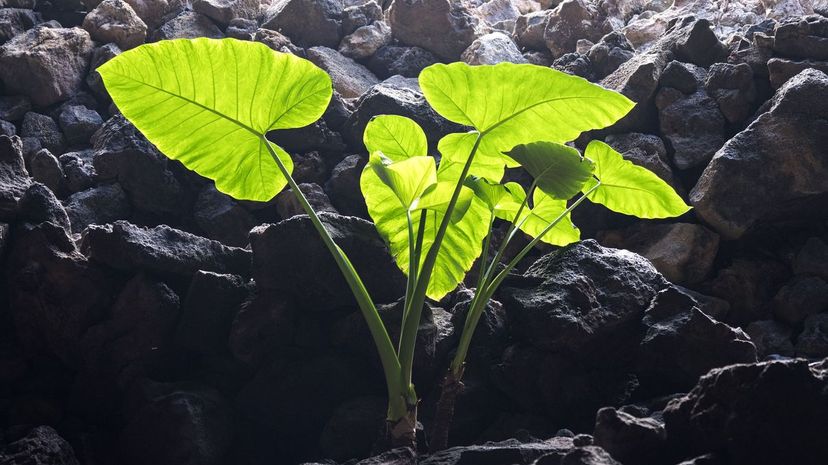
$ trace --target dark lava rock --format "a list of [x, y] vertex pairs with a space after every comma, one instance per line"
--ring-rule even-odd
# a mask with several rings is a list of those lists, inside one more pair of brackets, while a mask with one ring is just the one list
[[807, 357], [824, 357], [828, 356], [828, 314], [823, 313], [821, 314], [813, 315], [805, 319], [802, 332], [797, 338], [795, 349], [797, 355]]
[[197, 225], [202, 229], [207, 237], [232, 246], [243, 247], [248, 244], [248, 234], [256, 223], [255, 218], [241, 205], [231, 197], [218, 191], [212, 186], [207, 186], [200, 192], [194, 205], [193, 215]]
[[295, 152], [304, 153], [316, 150], [331, 152], [340, 152], [345, 149], [345, 145], [340, 134], [331, 130], [323, 118], [313, 123], [301, 128], [275, 131], [268, 134], [268, 139], [275, 143], [289, 152]]
[[[813, 207], [819, 204], [819, 197], [828, 194], [827, 153], [824, 149], [828, 144], [828, 105], [823, 97], [828, 91], [828, 76], [816, 70], [806, 70], [788, 81], [766, 105], [767, 111], [761, 115], [743, 131], [732, 138], [716, 153], [689, 196], [698, 216], [710, 225], [726, 239], [737, 239], [758, 224], [776, 221], [807, 221], [826, 214]], [[791, 156], [790, 147], [796, 147], [796, 156]]]
[[[303, 183], [299, 185], [299, 189], [315, 212], [319, 213], [323, 212], [338, 213], [336, 209], [332, 206], [331, 201], [323, 190], [318, 184], [312, 183]], [[294, 194], [292, 189], [288, 189], [279, 193], [274, 200], [276, 210], [281, 218], [286, 219], [293, 217], [293, 216], [307, 214]]]
[[119, 115], [106, 121], [92, 138], [94, 153], [93, 164], [99, 180], [117, 180], [129, 196], [135, 208], [145, 212], [161, 214], [176, 214], [182, 211], [187, 205], [185, 191], [172, 172], [167, 169], [168, 159], [162, 154], [130, 123], [123, 116]]
[[10, 122], [4, 120], [0, 120], [0, 135], [4, 135], [10, 137], [17, 135], [17, 130], [14, 124]]
[[[301, 454], [304, 449], [317, 447], [319, 435], [336, 408], [345, 400], [367, 394], [380, 394], [383, 386], [381, 373], [367, 371], [364, 360], [341, 354], [306, 355], [294, 350], [282, 350], [276, 359], [264, 366], [236, 397], [236, 405], [244, 417], [268, 429], [294, 454]], [[273, 438], [267, 439], [268, 447], [272, 447]], [[317, 395], [324, 385], [324, 395]]]
[[704, 83], [707, 73], [705, 69], [690, 63], [685, 63], [678, 61], [670, 61], [663, 71], [659, 82], [662, 87], [667, 87], [676, 89], [685, 94], [693, 94], [699, 87], [699, 85]]
[[30, 156], [28, 162], [29, 170], [33, 179], [38, 182], [42, 183], [54, 192], [59, 193], [63, 191], [65, 177], [59, 160], [47, 149], [41, 149]]
[[346, 215], [357, 216], [368, 219], [369, 217], [360, 186], [360, 177], [367, 160], [365, 156], [354, 154], [346, 157], [333, 168], [330, 177], [325, 185], [325, 189], [331, 201], [337, 210]]
[[668, 438], [676, 438], [675, 447], [687, 457], [715, 451], [724, 453], [729, 458], [728, 463], [780, 463], [821, 464], [828, 455], [828, 444], [823, 439], [828, 433], [828, 424], [822, 420], [828, 416], [828, 388], [828, 368], [825, 361], [809, 365], [807, 361], [799, 359], [730, 366], [713, 370], [701, 378], [696, 386], [686, 396], [670, 402], [664, 412]]
[[605, 142], [623, 155], [623, 157], [637, 165], [645, 167], [657, 175], [680, 193], [685, 190], [674, 176], [668, 161], [666, 148], [661, 138], [655, 135], [636, 133], [622, 134], [607, 135]]
[[821, 61], [807, 60], [799, 61], [782, 58], [771, 58], [767, 64], [771, 86], [775, 89], [780, 87], [791, 78], [803, 71], [810, 68], [816, 69], [824, 73], [828, 73], [828, 61]]
[[28, 98], [19, 95], [17, 96], [0, 96], [0, 119], [12, 122], [22, 119], [25, 114], [31, 111], [31, 103]]
[[87, 32], [79, 28], [52, 28], [44, 26], [38, 26], [14, 38], [0, 47], [0, 77], [9, 93], [26, 95], [36, 105], [45, 106], [62, 101], [79, 91], [85, 77], [94, 45]]
[[537, 460], [533, 465], [620, 465], [620, 462], [616, 461], [608, 452], [599, 447], [589, 445], [581, 447], [577, 447], [566, 453], [555, 453], [546, 455]]
[[[353, 306], [355, 302], [344, 277], [307, 216], [299, 215], [279, 223], [256, 227], [251, 231], [250, 238], [253, 255], [253, 276], [259, 289], [281, 292], [292, 297], [303, 307], [309, 310], [322, 312], [344, 306]], [[404, 277], [394, 263], [385, 246], [372, 224], [358, 218], [322, 213], [320, 218], [332, 237], [348, 256], [376, 303], [395, 301], [404, 293]]]
[[375, 1], [368, 1], [364, 3], [347, 6], [343, 9], [342, 16], [342, 32], [344, 36], [352, 33], [361, 27], [367, 26], [377, 21], [383, 20], [383, 10], [379, 3]]
[[131, 207], [124, 191], [118, 183], [112, 183], [99, 186], [75, 193], [69, 196], [63, 204], [71, 222], [72, 232], [77, 233], [83, 232], [87, 226], [94, 224], [100, 225], [120, 220], [128, 219], [131, 214]]
[[634, 55], [634, 49], [624, 35], [619, 31], [613, 31], [601, 38], [601, 40], [591, 47], [586, 55], [591, 63], [597, 78], [602, 78], [613, 72], [622, 64], [631, 59]]
[[29, 351], [36, 352], [45, 350], [54, 354], [71, 366], [77, 364], [80, 339], [88, 327], [102, 318], [111, 301], [111, 284], [106, 273], [93, 265], [78, 251], [64, 229], [51, 223], [44, 223], [39, 225], [23, 225], [16, 230], [14, 243], [9, 255], [9, 278], [13, 284], [10, 295], [17, 337]]
[[589, 80], [594, 78], [592, 64], [587, 56], [576, 52], [571, 52], [563, 55], [555, 60], [552, 65], [554, 68], [566, 73], [582, 77]]
[[773, 46], [773, 50], [784, 57], [820, 60], [828, 60], [828, 18], [818, 15], [812, 15], [803, 17], [791, 18], [780, 23], [775, 27]]
[[59, 158], [65, 178], [65, 183], [70, 192], [78, 192], [92, 187], [95, 183], [97, 175], [93, 162], [94, 155], [94, 151], [90, 150], [85, 150], [78, 152], [71, 152], [63, 154]]
[[256, 0], [235, 0], [231, 1], [223, 0], [197, 0], [193, 2], [193, 9], [197, 12], [205, 15], [222, 25], [229, 25], [233, 19], [238, 19], [255, 20], [259, 14], [259, 9], [260, 3]]
[[746, 120], [753, 112], [755, 103], [757, 99], [757, 91], [751, 67], [745, 63], [737, 64], [717, 63], [710, 66], [705, 84], [706, 93], [715, 99], [722, 114], [730, 124], [737, 124]]
[[165, 386], [158, 386], [149, 401], [134, 413], [121, 434], [120, 441], [124, 463], [131, 465], [179, 464], [184, 465], [220, 465], [224, 463], [235, 434], [234, 414], [228, 402], [216, 391], [204, 388]]
[[603, 448], [614, 457], [627, 463], [663, 463], [664, 448], [666, 441], [666, 435], [663, 422], [651, 417], [639, 418], [611, 407], [606, 407], [599, 410], [596, 416], [594, 433], [593, 433], [595, 444]]
[[288, 304], [279, 293], [258, 292], [255, 298], [243, 302], [231, 325], [228, 340], [228, 346], [230, 351], [236, 359], [252, 367], [258, 367], [286, 347], [302, 345], [301, 336], [296, 329], [297, 325], [298, 311], [294, 306]]
[[430, 52], [419, 47], [409, 47], [388, 45], [380, 48], [370, 59], [368, 63], [368, 68], [381, 79], [386, 79], [395, 75], [399, 75], [409, 78], [416, 78], [423, 69], [432, 64], [439, 62], [439, 59]]
[[36, 24], [42, 22], [40, 15], [29, 9], [19, 8], [5, 8], [6, 4], [4, 2], [4, 8], [0, 9], [0, 44], [3, 44], [17, 35], [23, 33], [27, 30], [32, 28]]
[[225, 37], [223, 33], [209, 17], [198, 12], [185, 10], [165, 23], [148, 36], [150, 41], [154, 41], [180, 39], [192, 39], [202, 37], [220, 39]]
[[553, 9], [546, 22], [543, 36], [546, 46], [555, 58], [574, 51], [578, 40], [584, 39], [594, 42], [598, 41], [603, 34], [610, 31], [605, 31], [596, 8], [590, 3], [580, 0], [565, 0]]
[[309, 60], [327, 72], [331, 77], [334, 89], [344, 98], [358, 98], [375, 85], [379, 83], [378, 79], [365, 67], [352, 59], [345, 56], [333, 49], [318, 46], [307, 49], [307, 56]]
[[611, 247], [628, 249], [645, 257], [671, 282], [681, 284], [692, 284], [700, 282], [711, 272], [718, 249], [719, 241], [718, 235], [700, 225], [688, 223], [658, 224], [643, 222], [621, 230], [605, 231], [598, 238], [603, 245]]
[[749, 324], [745, 329], [751, 340], [757, 348], [757, 354], [760, 359], [773, 355], [794, 356], [794, 347], [792, 343], [792, 328], [773, 320], [761, 320]]
[[147, 271], [163, 276], [177, 276], [189, 278], [198, 270], [237, 274], [244, 276], [249, 275], [250, 265], [250, 252], [244, 249], [226, 246], [221, 243], [162, 225], [152, 228], [143, 228], [124, 221], [117, 221], [112, 224], [88, 227], [82, 241], [82, 249], [92, 260], [122, 271]]
[[47, 426], [38, 426], [30, 431], [25, 437], [0, 447], [0, 464], [7, 465], [79, 465], [72, 446], [51, 427]]
[[41, 183], [33, 183], [27, 190], [21, 199], [20, 204], [20, 219], [36, 224], [43, 222], [48, 222], [62, 228], [67, 232], [71, 231], [71, 225], [67, 214], [63, 206], [50, 189]]
[[[443, 368], [443, 361], [448, 351], [448, 346], [453, 340], [454, 328], [451, 322], [451, 316], [444, 309], [426, 304], [423, 310], [418, 328], [413, 367], [415, 385], [428, 385]], [[365, 360], [373, 360], [377, 369], [381, 368], [371, 336], [361, 312], [354, 312], [335, 323], [331, 331], [332, 344]], [[393, 343], [397, 346], [403, 313], [403, 302], [399, 300], [393, 304], [379, 305], [377, 309]]]
[[387, 406], [387, 399], [380, 396], [363, 396], [346, 401], [336, 408], [323, 429], [319, 442], [319, 449], [322, 455], [337, 460], [344, 460], [363, 457], [370, 455], [372, 447], [384, 432]]
[[664, 88], [657, 94], [655, 102], [659, 112], [659, 124], [663, 137], [669, 142], [672, 149], [672, 160], [677, 168], [683, 170], [705, 165], [725, 142], [724, 132], [725, 120], [716, 101], [710, 98], [703, 89], [686, 96], [676, 89]]
[[205, 354], [222, 353], [227, 350], [227, 344], [231, 324], [241, 305], [249, 292], [244, 282], [238, 275], [220, 274], [204, 271], [196, 271], [181, 306], [181, 317], [178, 323], [175, 338], [176, 345], [186, 350]]
[[179, 313], [179, 297], [167, 285], [144, 274], [138, 274], [123, 287], [106, 320], [89, 328], [83, 336], [83, 362], [74, 386], [73, 400], [78, 405], [84, 405], [83, 413], [94, 417], [104, 412], [111, 413], [118, 407], [122, 396], [131, 386], [135, 380], [153, 373], [170, 350], [172, 336]]
[[343, 130], [345, 137], [353, 146], [362, 147], [362, 135], [367, 124], [374, 116], [382, 114], [395, 114], [408, 117], [417, 122], [424, 130], [429, 138], [430, 146], [435, 147], [438, 140], [447, 133], [460, 131], [461, 127], [444, 119], [435, 112], [426, 101], [416, 79], [394, 76], [370, 88], [356, 103], [356, 109], [348, 119]]
[[56, 122], [48, 116], [39, 113], [29, 112], [24, 117], [21, 127], [20, 135], [24, 138], [33, 138], [39, 141], [40, 145], [54, 153], [61, 154], [65, 145], [65, 140]]
[[22, 152], [22, 140], [18, 137], [0, 136], [0, 218], [7, 219], [13, 218], [17, 213], [20, 200], [32, 182], [26, 169]]
[[94, 49], [91, 56], [90, 67], [90, 71], [85, 80], [87, 85], [101, 102], [108, 102], [111, 100], [100, 75], [96, 70], [100, 66], [121, 53], [121, 49], [113, 43], [108, 43]]
[[[454, 447], [433, 454], [419, 461], [420, 465], [453, 465], [476, 464], [517, 464], [526, 465], [533, 464], [538, 459], [549, 454], [557, 454], [564, 456], [574, 449], [572, 438], [554, 437], [544, 441], [535, 440], [530, 442], [521, 442], [515, 439], [511, 439], [500, 442], [488, 442], [484, 444]], [[559, 462], [543, 462], [547, 463], [561, 463]]]
[[818, 277], [812, 276], [797, 276], [782, 287], [775, 296], [772, 303], [774, 316], [779, 320], [790, 325], [796, 325], [805, 320], [808, 316], [828, 310], [828, 283]]
[[557, 253], [546, 255], [531, 265], [523, 277], [538, 280], [538, 284], [525, 288], [506, 288], [501, 291], [514, 323], [514, 328], [522, 338], [542, 349], [556, 351], [563, 349], [576, 350], [592, 344], [601, 344], [606, 335], [616, 332], [627, 323], [639, 321], [655, 295], [668, 284], [648, 260], [631, 252], [603, 247], [593, 240], [587, 240], [565, 248]]
[[722, 61], [727, 57], [727, 48], [718, 38], [716, 34], [711, 28], [710, 22], [704, 18], [693, 21], [693, 17], [685, 17], [677, 21], [678, 24], [690, 22], [690, 24], [678, 26], [674, 52], [678, 60], [695, 64], [704, 67], [708, 67], [714, 63]]
[[97, 112], [82, 105], [67, 105], [61, 112], [59, 118], [60, 126], [64, 132], [67, 141], [69, 145], [75, 145], [86, 144], [97, 130], [103, 124], [103, 120]]
[[766, 304], [773, 298], [776, 292], [788, 277], [785, 267], [780, 263], [768, 260], [736, 259], [729, 265], [720, 269], [717, 275], [710, 284], [709, 294], [725, 300], [730, 303], [730, 310], [721, 319], [729, 324], [739, 326], [745, 325], [751, 322], [770, 318], [770, 310]]
[[710, 369], [732, 363], [756, 362], [756, 348], [743, 331], [712, 319], [701, 311], [693, 298], [675, 288], [661, 290], [642, 319], [646, 329], [641, 345], [638, 362], [643, 384], [658, 386], [658, 392], [673, 392], [691, 387], [696, 380]]
[[433, 53], [444, 60], [454, 61], [458, 60], [463, 51], [472, 43], [477, 36], [476, 28], [479, 20], [466, 4], [447, 0], [395, 0], [391, 5], [387, 13], [388, 21], [394, 33], [395, 38], [406, 45], [420, 47]]
[[824, 280], [828, 280], [828, 244], [822, 240], [816, 237], [810, 237], [797, 254], [793, 264], [793, 269], [796, 274], [813, 275], [820, 277]]
[[343, 3], [337, 0], [280, 0], [272, 3], [264, 13], [261, 27], [279, 31], [288, 36], [296, 44], [304, 47], [318, 45], [334, 48], [338, 45], [342, 35], [342, 25]]

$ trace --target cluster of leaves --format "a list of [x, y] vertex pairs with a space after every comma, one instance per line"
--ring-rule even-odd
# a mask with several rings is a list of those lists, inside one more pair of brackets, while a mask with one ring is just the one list
[[[400, 340], [395, 349], [371, 299], [350, 260], [334, 242], [291, 176], [293, 166], [289, 154], [266, 138], [269, 131], [307, 126], [322, 116], [332, 95], [330, 76], [310, 63], [293, 55], [274, 52], [262, 44], [232, 40], [193, 39], [157, 42], [130, 50], [97, 69], [118, 108], [163, 153], [215, 182], [219, 190], [238, 199], [268, 201], [288, 184], [310, 218], [348, 282], [370, 330], [383, 364], [389, 395], [389, 421], [404, 427], [401, 435], [413, 438], [417, 399], [411, 379], [414, 344], [425, 297], [438, 300], [457, 287], [477, 259], [485, 261], [452, 370], [461, 371], [469, 341], [487, 301], [516, 263], [539, 241], [561, 246], [579, 240], [580, 234], [569, 213], [587, 198], [615, 211], [644, 218], [664, 218], [683, 214], [689, 207], [656, 175], [623, 159], [621, 155], [599, 140], [588, 143], [583, 154], [567, 144], [586, 131], [608, 127], [626, 114], [634, 105], [626, 97], [576, 77], [544, 67], [506, 63], [474, 67], [461, 63], [430, 65], [418, 78], [427, 101], [442, 117], [470, 128], [468, 132], [448, 134], [438, 142], [439, 160], [429, 150], [425, 133], [414, 121], [398, 115], [380, 115], [369, 121], [363, 137], [370, 156], [359, 182], [370, 214], [401, 270], [409, 277]], [[519, 230], [534, 239], [503, 269], [498, 266], [506, 246]], [[491, 230], [497, 218], [511, 224], [506, 239], [488, 264]], [[505, 168], [523, 167], [534, 179], [528, 189], [514, 182], [502, 183]]]

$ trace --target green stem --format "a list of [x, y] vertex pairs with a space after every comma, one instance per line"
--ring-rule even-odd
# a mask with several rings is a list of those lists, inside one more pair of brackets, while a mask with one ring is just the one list
[[478, 271], [479, 276], [478, 277], [477, 284], [475, 288], [475, 292], [483, 286], [488, 268], [486, 265], [490, 246], [491, 238], [495, 216], [491, 211], [489, 220], [488, 233], [485, 238]]
[[[537, 244], [543, 236], [556, 226], [591, 194], [601, 184], [599, 179], [596, 185], [591, 188], [563, 212], [514, 257], [506, 266], [493, 280], [489, 281], [491, 277], [488, 272], [484, 285], [477, 289], [475, 296], [467, 313], [466, 320], [458, 347], [451, 365], [451, 369], [455, 374], [460, 373], [464, 364], [473, 334], [487, 304], [501, 283], [515, 267]], [[494, 264], [490, 269], [494, 269]]]
[[510, 224], [504, 239], [501, 243], [495, 256], [486, 271], [486, 279], [488, 280], [494, 273], [503, 256], [508, 245], [514, 237], [519, 228], [528, 216], [524, 219], [518, 225], [518, 221], [522, 212], [526, 206], [536, 186], [536, 181], [533, 182], [519, 207], [513, 220]]
[[385, 375], [389, 398], [389, 404], [388, 415], [389, 419], [399, 419], [408, 413], [404, 400], [405, 393], [400, 382], [400, 374], [401, 366], [390, 338], [375, 306], [368, 292], [354, 267], [339, 246], [335, 243], [330, 235], [293, 178], [266, 138], [262, 136], [262, 141], [268, 149], [282, 174], [286, 179], [295, 196], [306, 213], [328, 249], [347, 282], [355, 298], [364, 317], [379, 354]]
[[485, 133], [478, 133], [477, 137], [464, 166], [437, 232], [421, 268], [406, 320], [403, 324], [399, 357], [403, 377], [402, 381], [403, 386], [411, 384], [414, 351], [417, 332], [428, 286], [437, 258], [443, 238], [450, 223], [452, 215], [473, 160]]
[[[413, 224], [410, 211], [406, 211], [407, 226], [408, 232], [409, 260], [409, 267], [403, 309], [403, 315], [401, 321], [405, 321], [409, 307], [409, 303], [413, 293], [416, 282], [416, 278], [418, 266], [416, 254], [416, 248]], [[400, 350], [401, 338], [398, 342], [398, 351]]]

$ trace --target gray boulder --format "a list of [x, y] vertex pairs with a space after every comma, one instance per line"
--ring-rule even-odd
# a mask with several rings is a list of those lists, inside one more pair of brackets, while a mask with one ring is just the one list
[[128, 219], [131, 214], [131, 206], [124, 191], [118, 183], [112, 183], [90, 188], [70, 195], [63, 204], [70, 219], [73, 233], [82, 233], [87, 226], [94, 224], [100, 225], [120, 220]]
[[420, 47], [433, 53], [442, 59], [450, 61], [458, 60], [463, 51], [472, 43], [479, 34], [477, 30], [479, 21], [472, 11], [463, 3], [449, 0], [394, 0], [388, 11], [388, 20], [396, 39], [406, 45]]
[[92, 225], [88, 227], [82, 240], [81, 247], [85, 254], [92, 260], [122, 271], [145, 271], [162, 276], [183, 277], [189, 278], [198, 270], [237, 274], [244, 276], [249, 275], [250, 265], [250, 252], [244, 249], [226, 246], [221, 243], [162, 225], [152, 228], [143, 228], [121, 220], [107, 225]]
[[[690, 194], [690, 200], [698, 216], [726, 239], [737, 239], [752, 228], [775, 218], [802, 221], [813, 217], [813, 201], [828, 191], [828, 178], [825, 147], [828, 142], [828, 105], [823, 97], [828, 91], [828, 75], [815, 70], [806, 70], [788, 81], [765, 106], [766, 110], [743, 131], [732, 138], [715, 155]], [[792, 156], [791, 147], [797, 147], [796, 156]]]
[[461, 55], [461, 60], [471, 65], [493, 65], [501, 62], [522, 63], [526, 63], [526, 60], [510, 37], [502, 32], [494, 32], [477, 38]]
[[312, 46], [337, 47], [342, 36], [342, 24], [343, 4], [341, 0], [278, 0], [273, 2], [263, 15], [262, 27], [282, 32], [298, 45], [306, 47]]
[[308, 59], [331, 75], [334, 89], [344, 98], [355, 98], [359, 97], [379, 81], [367, 68], [333, 49], [325, 47], [312, 47], [307, 50]]
[[83, 28], [88, 31], [94, 40], [105, 43], [115, 43], [121, 50], [128, 50], [144, 43], [147, 35], [147, 26], [129, 4], [123, 0], [105, 0], [85, 16], [83, 23]]
[[6, 85], [6, 92], [25, 95], [36, 105], [45, 106], [65, 100], [80, 90], [86, 74], [94, 44], [86, 31], [79, 28], [52, 28], [39, 26], [15, 37], [0, 47], [0, 79]]

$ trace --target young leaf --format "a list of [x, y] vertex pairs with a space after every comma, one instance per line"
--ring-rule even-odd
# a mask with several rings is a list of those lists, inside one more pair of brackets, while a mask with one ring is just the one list
[[464, 184], [471, 189], [478, 198], [488, 207], [490, 211], [494, 211], [498, 204], [504, 196], [508, 196], [511, 194], [504, 185], [497, 183], [490, 182], [483, 178], [473, 176], [467, 178]]
[[[533, 205], [520, 229], [531, 236], [536, 237], [550, 224], [566, 210], [567, 204], [566, 200], [555, 199], [536, 189], [533, 195]], [[541, 240], [552, 245], [563, 246], [578, 241], [580, 237], [580, 230], [572, 223], [570, 214], [567, 214], [558, 224], [544, 235]]]
[[522, 165], [534, 178], [538, 189], [555, 199], [568, 200], [580, 191], [587, 180], [591, 178], [594, 166], [591, 160], [582, 158], [577, 150], [568, 146], [551, 142], [544, 141], [518, 145], [506, 154]]
[[[508, 162], [501, 153], [519, 144], [543, 140], [563, 143], [575, 139], [581, 132], [610, 126], [631, 110], [635, 104], [621, 94], [603, 88], [584, 79], [544, 67], [526, 64], [501, 63], [493, 66], [471, 66], [460, 62], [449, 64], [435, 64], [424, 69], [419, 76], [419, 82], [426, 99], [437, 112], [449, 120], [471, 127], [486, 137], [473, 163], [471, 173], [487, 178], [474, 170], [476, 164], [504, 166]], [[451, 160], [463, 163], [468, 155], [467, 150]], [[501, 177], [493, 177], [489, 180], [497, 181]]]
[[[585, 156], [593, 160], [596, 165], [595, 174], [602, 183], [588, 198], [592, 201], [601, 204], [614, 211], [647, 219], [653, 219], [680, 216], [691, 209], [672, 188], [652, 172], [627, 160], [623, 159], [622, 155], [603, 142], [595, 140], [589, 143], [585, 151]], [[591, 178], [581, 190], [585, 193], [597, 183]]]
[[[440, 164], [438, 170], [438, 177], [443, 180], [456, 182], [462, 172], [465, 163], [475, 142], [477, 133], [452, 133], [445, 136], [438, 142], [438, 149], [441, 155]], [[504, 157], [484, 139], [481, 143], [474, 161], [468, 174], [497, 182], [504, 176]]]
[[426, 191], [437, 182], [435, 159], [428, 156], [418, 156], [405, 159], [395, 162], [383, 157], [379, 152], [375, 152], [371, 155], [368, 165], [377, 175], [380, 180], [394, 193], [401, 205], [407, 210], [412, 208]]
[[415, 156], [423, 156], [428, 154], [428, 146], [425, 133], [417, 123], [409, 118], [397, 115], [378, 115], [371, 119], [367, 125], [363, 135], [364, 144], [370, 153], [380, 151], [391, 160], [396, 161]]
[[[455, 187], [455, 182], [440, 181], [431, 185], [422, 196], [415, 209], [418, 210], [430, 210], [445, 214]], [[461, 192], [452, 215], [452, 221], [456, 222], [463, 218], [471, 203], [474, 193], [471, 189], [464, 187]]]
[[[461, 218], [450, 225], [444, 237], [438, 256], [439, 266], [434, 269], [426, 294], [430, 298], [438, 300], [457, 287], [482, 251], [482, 241], [488, 231], [479, 225], [488, 222], [487, 208], [469, 192], [462, 194], [457, 209], [462, 209], [465, 198], [469, 200], [465, 213]], [[393, 191], [379, 178], [374, 170], [366, 165], [360, 180], [361, 189], [370, 215], [376, 225], [377, 229], [389, 246], [390, 251], [400, 269], [407, 274], [409, 270], [409, 249], [406, 210], [400, 203]], [[444, 216], [436, 204], [435, 209], [421, 210], [426, 216], [422, 248], [427, 251], [434, 242], [435, 235]], [[418, 228], [420, 212], [413, 212], [415, 235]], [[426, 202], [427, 193], [421, 201]]]
[[[303, 127], [317, 120], [324, 112], [332, 94], [331, 80], [326, 73], [308, 61], [289, 54], [276, 52], [261, 43], [226, 39], [220, 40], [201, 38], [164, 41], [143, 45], [123, 53], [98, 68], [108, 92], [119, 109], [140, 131], [168, 157], [181, 161], [185, 166], [214, 181], [218, 190], [239, 199], [267, 201], [284, 187], [286, 180], [268, 151], [264, 135], [271, 130]], [[289, 172], [292, 168], [291, 159], [285, 151], [271, 144]]]

